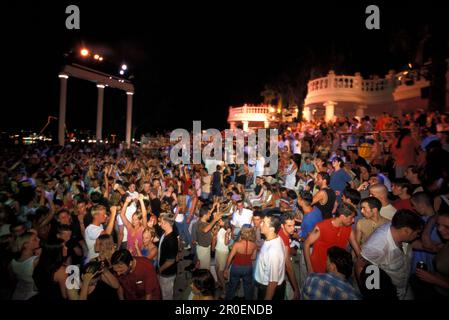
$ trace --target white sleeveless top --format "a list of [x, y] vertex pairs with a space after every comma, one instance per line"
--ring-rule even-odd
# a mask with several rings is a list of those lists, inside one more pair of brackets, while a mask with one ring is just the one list
[[21, 262], [14, 260], [11, 261], [11, 268], [17, 280], [17, 284], [12, 297], [13, 300], [27, 300], [29, 299], [38, 293], [38, 291], [36, 287], [32, 276], [34, 269], [33, 262], [39, 257], [33, 256], [26, 260]]

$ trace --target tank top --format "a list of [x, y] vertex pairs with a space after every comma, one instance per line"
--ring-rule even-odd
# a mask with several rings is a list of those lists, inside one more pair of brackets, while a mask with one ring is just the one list
[[137, 256], [137, 251], [135, 247], [135, 240], [139, 241], [138, 242], [138, 246], [141, 247], [142, 247], [142, 234], [143, 230], [144, 229], [140, 228], [139, 229], [133, 236], [131, 232], [128, 232], [127, 237], [127, 248], [131, 253], [133, 256]]
[[314, 205], [322, 212], [323, 218], [323, 219], [327, 219], [332, 218], [332, 212], [334, 207], [335, 199], [336, 201], [336, 196], [335, 192], [331, 189], [329, 188], [324, 188], [326, 189], [322, 189], [327, 195], [327, 201], [324, 205], [318, 202]]
[[17, 282], [12, 298], [14, 300], [27, 300], [38, 293], [37, 289], [34, 282], [33, 275], [34, 268], [33, 264], [37, 256], [33, 256], [23, 261], [11, 260], [11, 268], [16, 278]]
[[252, 258], [252, 253], [249, 254], [247, 253], [248, 249], [248, 240], [246, 240], [245, 253], [246, 254], [244, 254], [237, 252], [234, 258], [233, 264], [239, 266], [247, 266], [252, 265], [252, 261], [251, 256]]
[[336, 227], [332, 224], [332, 219], [328, 219], [323, 221], [316, 224], [316, 225], [320, 230], [320, 236], [313, 246], [313, 250], [311, 256], [311, 263], [313, 268], [313, 272], [322, 273], [326, 273], [326, 268], [327, 252], [330, 247], [336, 246], [346, 250], [349, 242], [349, 238], [352, 230], [352, 226]]

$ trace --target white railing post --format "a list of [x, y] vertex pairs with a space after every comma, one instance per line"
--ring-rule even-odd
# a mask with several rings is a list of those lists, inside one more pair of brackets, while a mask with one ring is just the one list
[[327, 77], [328, 77], [329, 84], [329, 88], [334, 88], [336, 87], [334, 83], [335, 79], [335, 72], [332, 70], [330, 70]]

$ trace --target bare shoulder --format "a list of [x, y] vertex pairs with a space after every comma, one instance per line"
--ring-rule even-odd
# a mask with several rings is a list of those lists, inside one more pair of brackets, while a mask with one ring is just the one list
[[62, 280], [63, 282], [67, 277], [66, 268], [67, 267], [63, 265], [55, 272], [54, 276], [54, 280], [59, 282], [60, 281]]

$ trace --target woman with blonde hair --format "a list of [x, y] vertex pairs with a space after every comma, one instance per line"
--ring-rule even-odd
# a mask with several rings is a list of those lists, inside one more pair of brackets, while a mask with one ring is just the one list
[[144, 229], [142, 236], [142, 247], [140, 248], [136, 245], [137, 256], [142, 256], [147, 258], [153, 262], [155, 262], [155, 258], [157, 257], [158, 252], [158, 248], [154, 243], [154, 241], [156, 237], [156, 232], [154, 228], [148, 228], [148, 227]]
[[241, 228], [239, 241], [234, 244], [230, 253], [229, 253], [224, 271], [224, 278], [229, 280], [226, 290], [226, 300], [230, 300], [234, 298], [240, 279], [243, 279], [244, 292], [245, 296], [245, 300], [253, 300], [254, 296], [253, 286], [253, 261], [256, 258], [257, 248], [255, 241], [256, 237], [255, 229], [248, 225], [245, 225]]
[[103, 234], [98, 237], [95, 243], [95, 251], [100, 255], [94, 260], [104, 261], [108, 263], [109, 264], [113, 253], [115, 252], [116, 248], [112, 235], [108, 234]]
[[16, 239], [16, 250], [19, 255], [17, 258], [12, 260], [10, 264], [9, 269], [15, 281], [15, 288], [12, 296], [12, 300], [27, 300], [38, 293], [33, 278], [33, 272], [39, 260], [39, 258], [36, 252], [40, 245], [40, 240], [36, 234], [32, 232], [26, 232]]
[[132, 216], [131, 221], [129, 221], [126, 215], [126, 211], [128, 207], [132, 200], [131, 196], [127, 198], [121, 211], [120, 216], [127, 230], [127, 248], [133, 256], [137, 256], [136, 246], [142, 247], [142, 234], [144, 229], [147, 224], [147, 211], [145, 205], [143, 201], [143, 195], [139, 193], [140, 210], [138, 208]]

